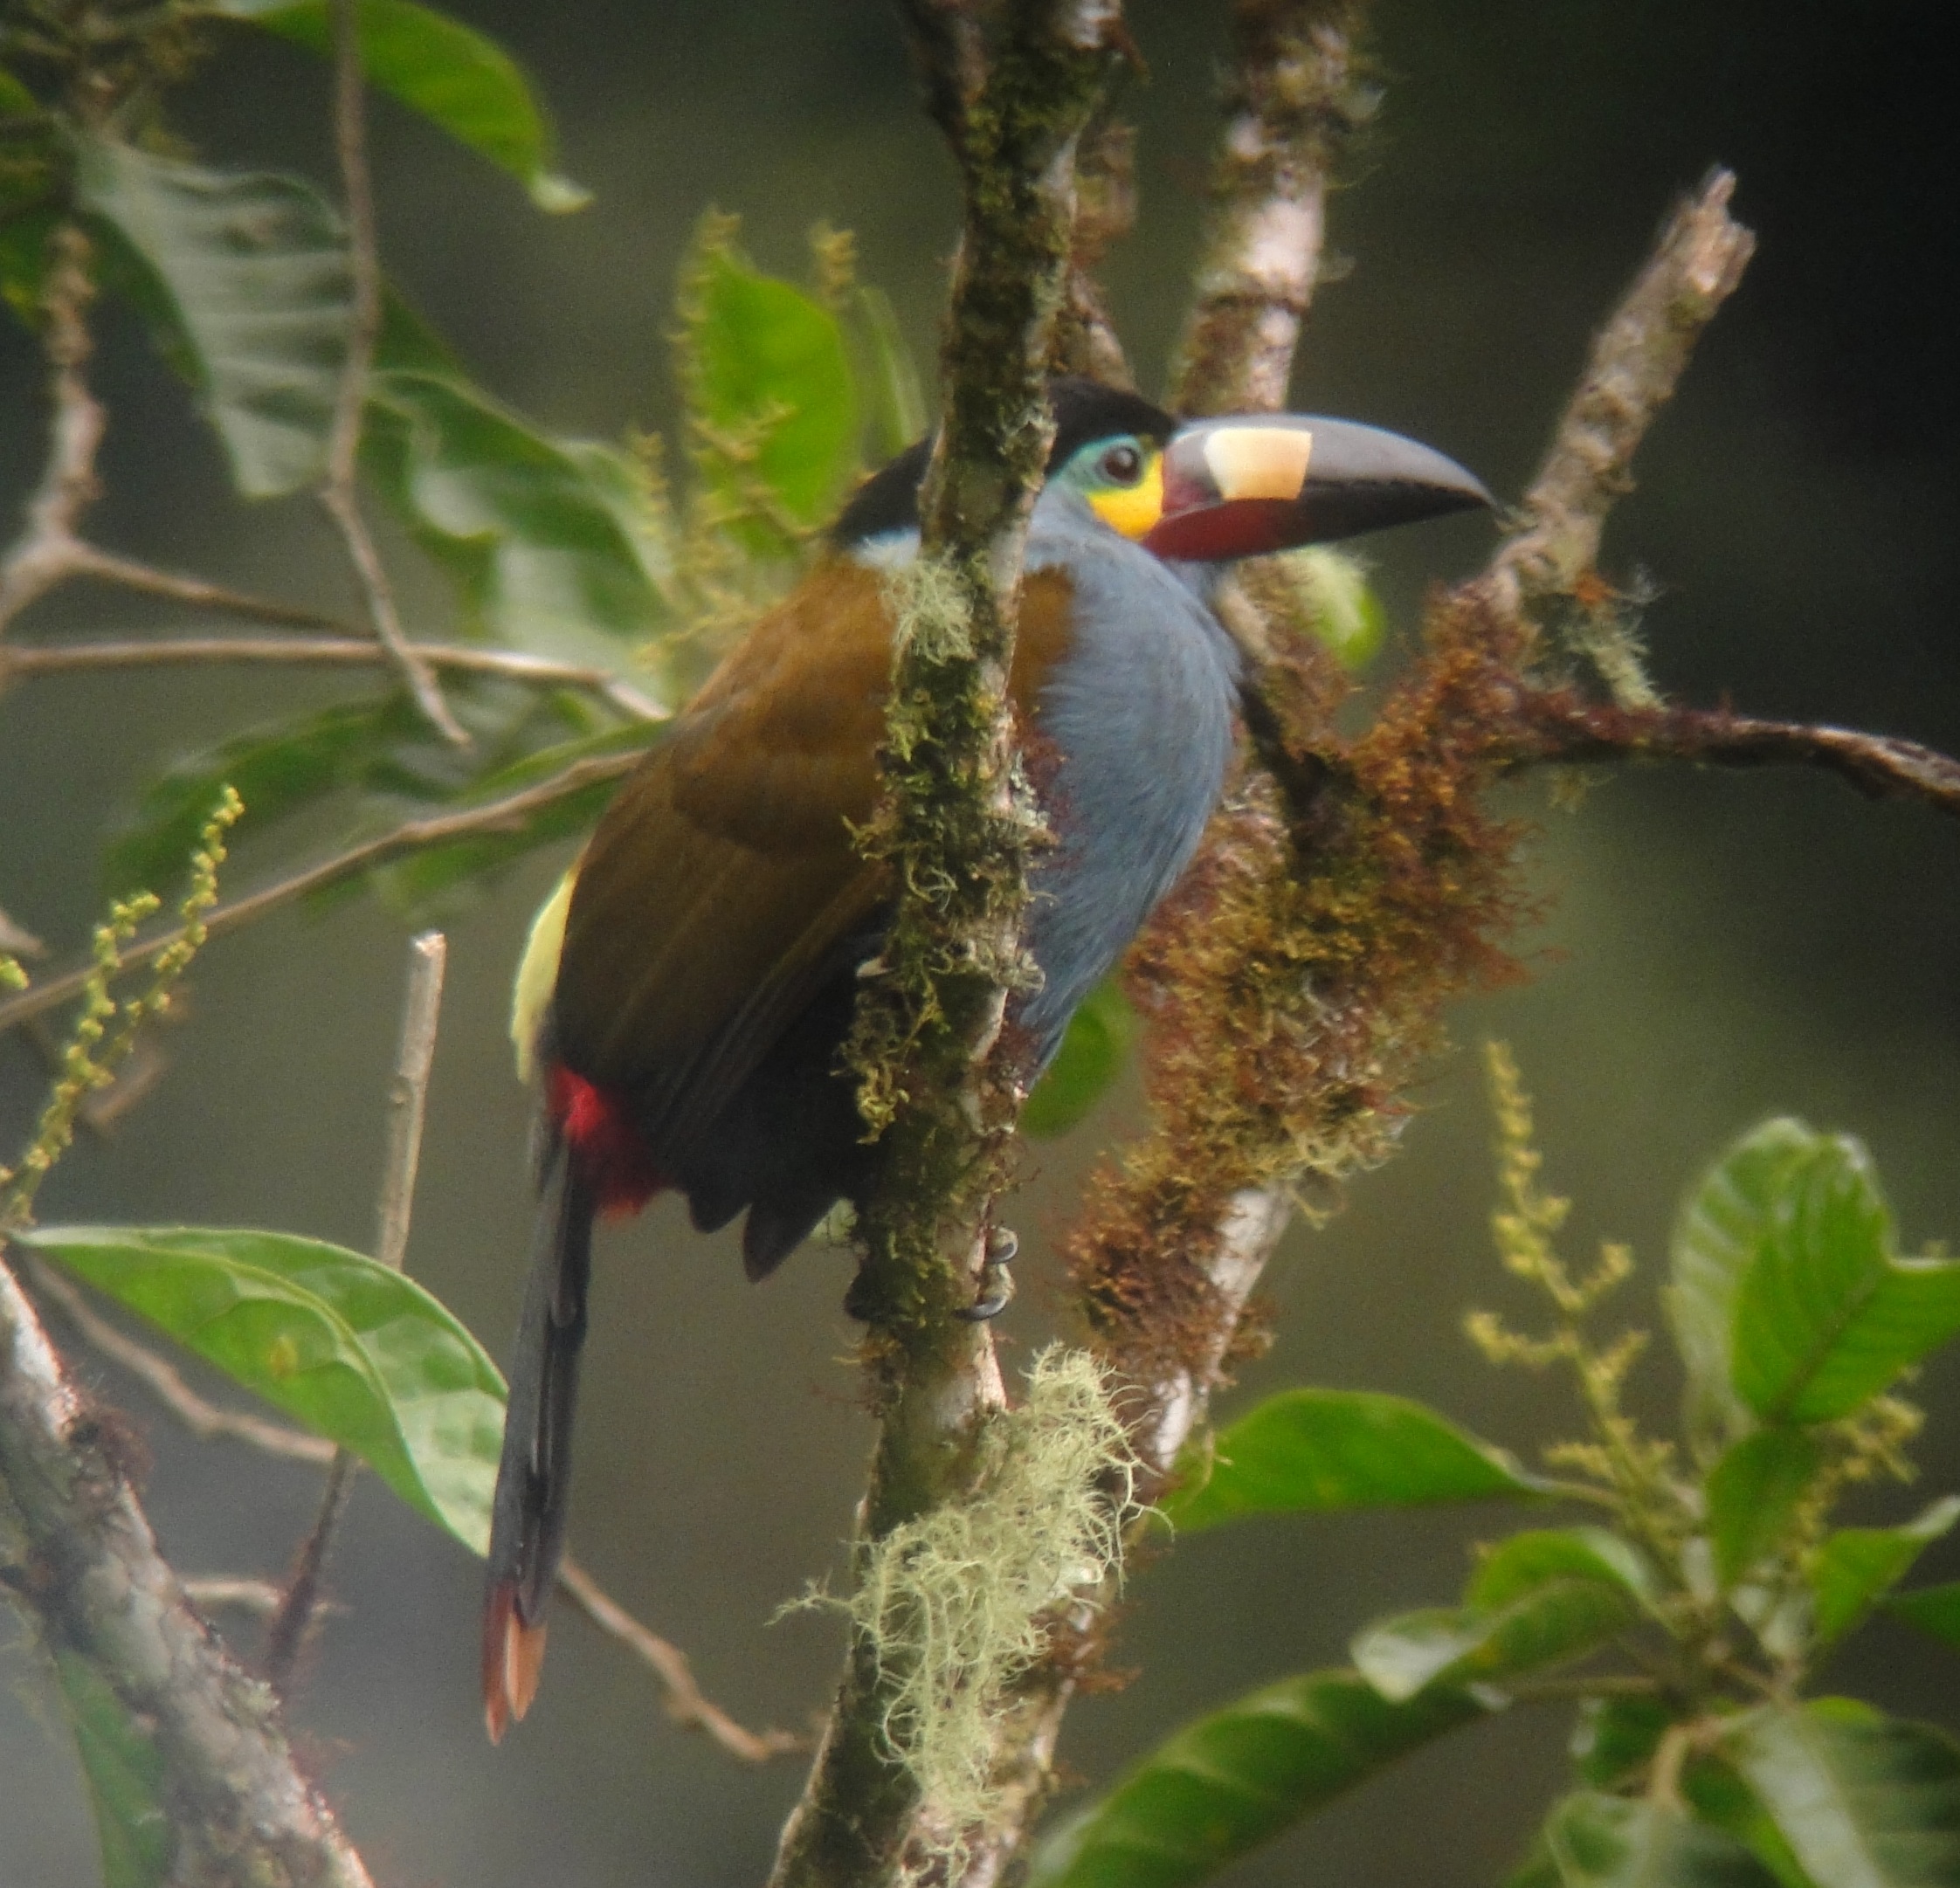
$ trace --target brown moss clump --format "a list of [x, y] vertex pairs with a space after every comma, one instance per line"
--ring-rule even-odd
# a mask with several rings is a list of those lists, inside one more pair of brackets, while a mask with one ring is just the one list
[[1450, 997], [1520, 975], [1506, 944], [1527, 909], [1517, 858], [1522, 829], [1487, 812], [1483, 796], [1503, 758], [1527, 647], [1522, 631], [1468, 587], [1432, 605], [1425, 651], [1364, 736], [1342, 742], [1329, 720], [1339, 690], [1326, 657], [1299, 643], [1277, 656], [1248, 718], [1269, 768], [1219, 817], [1191, 880], [1135, 967], [1135, 994], [1152, 1021], [1144, 1074], [1157, 1128], [1097, 1179], [1066, 1251], [1096, 1340], [1132, 1376], [1155, 1382], [1173, 1368], [1206, 1369], [1222, 1335], [1207, 1266], [1236, 1194], [1280, 1185], [1303, 1195], [1384, 1158], [1407, 1113], [1406, 1088], [1442, 1039], [1440, 1009]]

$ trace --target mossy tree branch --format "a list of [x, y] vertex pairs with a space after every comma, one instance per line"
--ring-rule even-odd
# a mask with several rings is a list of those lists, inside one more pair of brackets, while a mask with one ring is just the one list
[[[1022, 554], [1052, 436], [1045, 382], [1072, 244], [1074, 150], [1120, 43], [1120, 8], [1095, 0], [1015, 0], [999, 10], [914, 0], [905, 8], [929, 110], [948, 133], [962, 170], [965, 213], [942, 360], [945, 415], [921, 498], [922, 552], [895, 596], [900, 618], [883, 765], [887, 798], [866, 845], [886, 865], [897, 894], [893, 931], [862, 996], [850, 1051], [867, 1118], [884, 1138], [883, 1181], [862, 1216], [863, 1262], [853, 1303], [872, 1326], [864, 1350], [881, 1428], [859, 1532], [863, 1552], [894, 1529], [971, 1492], [983, 1424], [1004, 1401], [990, 1336], [960, 1314], [972, 1303], [1020, 1098], [1021, 1074], [999, 1044], [1009, 991], [1023, 980], [1018, 941], [1036, 817], [1016, 758], [1006, 697]], [[778, 1888], [880, 1882], [899, 1875], [924, 1806], [919, 1780], [893, 1761], [885, 1726], [897, 1678], [859, 1631], [809, 1784], [785, 1830], [773, 1878]]]

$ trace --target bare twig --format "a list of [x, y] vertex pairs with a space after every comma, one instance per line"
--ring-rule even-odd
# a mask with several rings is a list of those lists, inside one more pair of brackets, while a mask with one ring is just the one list
[[1646, 263], [1594, 341], [1583, 376], [1556, 428], [1551, 447], [1519, 511], [1516, 525], [1492, 563], [1487, 580], [1495, 605], [1509, 615], [1537, 597], [1572, 594], [1593, 571], [1605, 520], [1614, 501], [1632, 489], [1630, 462], [1656, 411], [1669, 400], [1699, 334], [1738, 284], [1753, 251], [1755, 238], [1727, 212], [1736, 182], [1732, 173], [1718, 169], [1672, 215]]
[[31, 1612], [49, 1644], [81, 1661], [107, 1685], [155, 1751], [160, 1771], [155, 1795], [174, 1837], [172, 1879], [186, 1882], [256, 1881], [270, 1888], [372, 1888], [370, 1878], [320, 1795], [295, 1767], [273, 1693], [238, 1669], [197, 1615], [156, 1543], [127, 1478], [109, 1450], [98, 1414], [69, 1382], [10, 1271], [0, 1259], [0, 1484], [26, 1538], [28, 1553], [6, 1578], [10, 1595]]
[[331, 0], [335, 69], [335, 134], [349, 229], [352, 303], [347, 348], [328, 441], [321, 502], [338, 529], [361, 588], [369, 627], [393, 659], [426, 720], [452, 744], [468, 747], [471, 739], [449, 709], [432, 672], [414, 650], [402, 627], [386, 570], [360, 510], [357, 483], [357, 457], [369, 373], [382, 318], [381, 281], [373, 196], [365, 143], [363, 86], [356, 0]]
[[193, 1604], [206, 1612], [229, 1608], [266, 1617], [276, 1613], [283, 1600], [283, 1590], [273, 1582], [249, 1577], [210, 1576], [187, 1578], [182, 1582], [186, 1595]]
[[[207, 934], [214, 936], [237, 929], [296, 900], [401, 856], [460, 838], [518, 830], [532, 817], [595, 786], [619, 778], [639, 761], [637, 752], [588, 757], [573, 762], [542, 782], [472, 808], [414, 818], [241, 897], [214, 906], [204, 921]], [[90, 972], [85, 966], [42, 981], [32, 989], [0, 1003], [0, 1033], [64, 1004], [80, 993]], [[122, 954], [119, 975], [151, 961], [183, 937], [182, 927], [173, 927], [131, 943]]]
[[683, 1728], [700, 1730], [728, 1753], [745, 1762], [762, 1764], [778, 1756], [811, 1747], [809, 1738], [774, 1729], [755, 1733], [735, 1721], [700, 1692], [684, 1652], [641, 1623], [607, 1594], [569, 1554], [561, 1561], [558, 1575], [559, 1588], [594, 1624], [631, 1650], [653, 1671], [664, 1689], [666, 1711], [671, 1721]]
[[211, 1403], [190, 1387], [172, 1362], [114, 1326], [94, 1311], [79, 1288], [53, 1266], [36, 1258], [30, 1261], [29, 1273], [37, 1293], [59, 1306], [86, 1343], [136, 1376], [198, 1441], [224, 1438], [240, 1441], [266, 1454], [324, 1466], [332, 1460], [334, 1447], [324, 1439], [263, 1418], [249, 1411], [227, 1409]]
[[[385, 1150], [377, 1205], [376, 1258], [394, 1271], [402, 1271], [408, 1243], [428, 1087], [434, 1054], [446, 958], [446, 940], [439, 931], [429, 931], [412, 939], [400, 1037], [387, 1106]], [[296, 1557], [281, 1603], [266, 1630], [266, 1674], [277, 1689], [285, 1692], [316, 1613], [328, 1552], [348, 1499], [358, 1461], [344, 1448], [334, 1453], [316, 1518]]]
[[1226, 101], [1228, 119], [1212, 173], [1213, 203], [1197, 294], [1175, 362], [1173, 405], [1180, 413], [1207, 414], [1284, 409], [1297, 340], [1320, 272], [1328, 196], [1335, 162], [1374, 109], [1373, 93], [1356, 79], [1355, 42], [1366, 8], [1362, 0], [1234, 0], [1236, 55]]
[[18, 925], [0, 907], [0, 952], [17, 957], [35, 958], [44, 954], [45, 947], [41, 940]]
[[[331, 667], [385, 665], [392, 658], [370, 639], [350, 636], [259, 637], [208, 636], [87, 641], [29, 647], [0, 645], [0, 689], [12, 680], [116, 669], [228, 664]], [[416, 643], [413, 651], [432, 668], [496, 676], [542, 686], [573, 686], [597, 692], [629, 718], [653, 723], [667, 718], [667, 710], [643, 692], [606, 671], [550, 660], [520, 651], [477, 646]]]

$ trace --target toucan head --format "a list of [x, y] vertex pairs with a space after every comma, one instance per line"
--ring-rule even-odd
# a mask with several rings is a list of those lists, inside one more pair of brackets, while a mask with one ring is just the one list
[[[1050, 383], [1055, 431], [1047, 480], [1076, 493], [1103, 524], [1168, 561], [1216, 562], [1336, 540], [1492, 503], [1489, 493], [1472, 474], [1439, 452], [1394, 433], [1351, 422], [1299, 415], [1253, 415], [1180, 422], [1139, 396], [1070, 376]], [[842, 548], [918, 525], [917, 499], [931, 451], [929, 439], [914, 446], [861, 486], [833, 527], [832, 540]]]

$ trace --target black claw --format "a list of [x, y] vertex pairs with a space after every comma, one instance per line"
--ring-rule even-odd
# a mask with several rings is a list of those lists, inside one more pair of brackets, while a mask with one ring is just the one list
[[1011, 1281], [1004, 1277], [993, 1291], [973, 1304], [956, 1312], [955, 1315], [965, 1321], [975, 1322], [988, 1321], [999, 1315], [1006, 1307], [1013, 1295]]
[[979, 1295], [974, 1303], [956, 1313], [963, 1320], [976, 1322], [990, 1320], [1003, 1312], [1014, 1295], [1013, 1279], [1006, 1269], [1019, 1250], [1018, 1235], [1010, 1228], [997, 1225], [988, 1231]]

